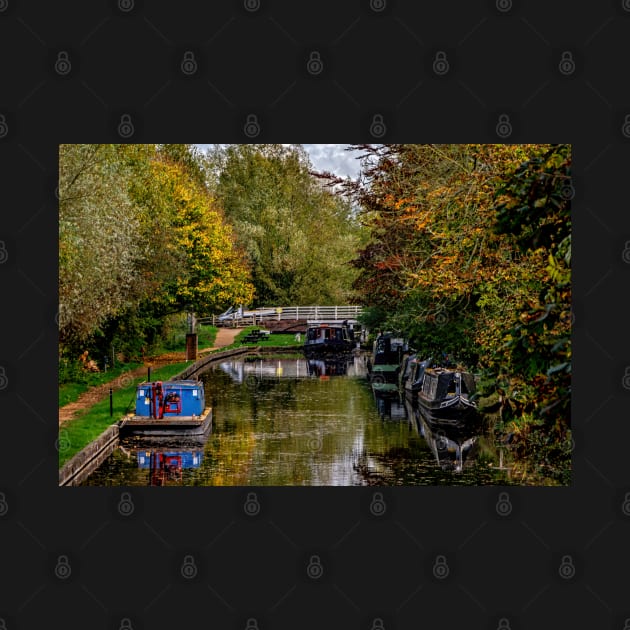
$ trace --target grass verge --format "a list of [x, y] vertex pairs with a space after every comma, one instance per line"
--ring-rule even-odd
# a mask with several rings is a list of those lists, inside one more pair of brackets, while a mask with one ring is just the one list
[[114, 368], [98, 373], [84, 373], [81, 381], [66, 382], [59, 385], [58, 404], [59, 402], [59, 408], [77, 400], [81, 394], [85, 392], [92, 387], [100, 385], [114, 380], [118, 377], [127, 372], [142, 366], [143, 364], [139, 362], [128, 363], [120, 364]]
[[250, 346], [271, 347], [297, 346], [301, 347], [302, 343], [297, 342], [294, 334], [276, 333], [271, 333], [267, 338], [252, 342], [244, 342], [243, 340], [251, 331], [262, 329], [258, 326], [250, 326], [243, 329], [235, 338], [233, 346], [237, 347], [240, 345]]
[[[59, 468], [67, 461], [96, 438], [109, 426], [121, 418], [124, 414], [133, 409], [135, 398], [136, 385], [145, 380], [145, 377], [135, 379], [128, 387], [115, 391], [113, 397], [113, 416], [110, 417], [109, 396], [97, 403], [75, 418], [62, 426], [59, 431]], [[188, 366], [190, 362], [182, 362], [163, 366], [152, 371], [152, 379], [161, 380], [166, 380], [180, 372]]]

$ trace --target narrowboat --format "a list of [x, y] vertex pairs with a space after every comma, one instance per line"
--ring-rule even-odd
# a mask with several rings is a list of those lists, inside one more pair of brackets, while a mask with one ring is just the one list
[[378, 335], [373, 345], [372, 357], [368, 362], [368, 378], [373, 391], [383, 394], [398, 395], [399, 391], [399, 375], [404, 356], [408, 351], [408, 345], [406, 340], [392, 333], [384, 333]]
[[303, 346], [303, 352], [308, 358], [325, 354], [333, 354], [348, 353], [352, 351], [356, 345], [353, 328], [345, 322], [341, 323], [333, 323], [320, 322], [316, 323], [309, 323], [306, 330], [306, 337]]
[[404, 362], [403, 367], [400, 373], [400, 389], [414, 400], [421, 389], [425, 370], [431, 366], [432, 358], [421, 360], [415, 353], [407, 357]]
[[461, 422], [476, 414], [476, 403], [471, 398], [475, 391], [475, 382], [474, 377], [471, 373], [437, 367], [435, 368], [425, 368], [422, 380], [422, 385], [418, 392], [417, 399], [420, 406], [430, 420], [449, 420], [455, 422]]
[[121, 437], [132, 435], [152, 437], [168, 437], [172, 436], [183, 437], [204, 435], [210, 428], [212, 420], [212, 407], [206, 406], [203, 382], [191, 379], [187, 380], [160, 381], [140, 383], [136, 388], [135, 414], [126, 416], [118, 423]]

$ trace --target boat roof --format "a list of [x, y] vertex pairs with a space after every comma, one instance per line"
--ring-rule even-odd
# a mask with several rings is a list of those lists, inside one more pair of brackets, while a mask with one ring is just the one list
[[193, 379], [182, 379], [180, 380], [152, 381], [150, 382], [146, 381], [139, 384], [138, 383], [138, 387], [145, 387], [155, 384], [153, 383], [161, 382], [163, 387], [203, 387], [203, 382]]

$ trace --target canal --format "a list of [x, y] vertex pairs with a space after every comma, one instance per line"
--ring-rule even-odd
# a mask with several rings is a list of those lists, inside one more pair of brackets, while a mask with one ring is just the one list
[[274, 358], [248, 357], [214, 365], [200, 376], [205, 385], [206, 399], [213, 407], [213, 425], [210, 433], [200, 440], [186, 441], [162, 438], [158, 441], [135, 438], [123, 439], [111, 455], [82, 485], [284, 486], [447, 485], [473, 485], [509, 483], [487, 454], [484, 437], [478, 427], [464, 431], [448, 428], [432, 429], [409, 403], [395, 399], [376, 399], [366, 380], [364, 357], [356, 355], [343, 362], [310, 362], [303, 358]]

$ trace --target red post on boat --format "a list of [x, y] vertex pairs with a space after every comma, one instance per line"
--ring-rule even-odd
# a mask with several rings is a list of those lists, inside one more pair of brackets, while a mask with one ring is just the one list
[[151, 384], [151, 403], [150, 416], [155, 419], [163, 419], [163, 395], [162, 384], [161, 380]]

